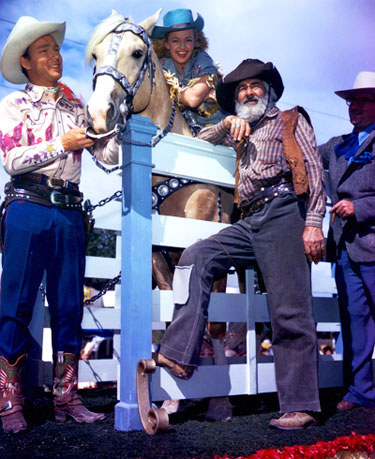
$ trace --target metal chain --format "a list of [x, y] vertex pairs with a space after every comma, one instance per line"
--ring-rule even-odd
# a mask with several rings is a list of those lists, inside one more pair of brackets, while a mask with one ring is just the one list
[[[111, 289], [120, 281], [121, 277], [121, 270], [120, 273], [114, 278], [108, 282], [102, 290], [92, 297], [84, 301], [83, 306], [87, 305], [95, 301], [104, 295], [107, 291]], [[101, 207], [115, 199], [122, 196], [122, 190], [119, 190], [111, 196], [103, 199], [94, 205], [88, 204], [85, 209], [87, 212], [91, 212], [97, 208], [97, 207]], [[45, 301], [46, 295], [46, 289], [43, 284], [40, 284], [39, 289], [41, 291], [43, 302]]]
[[[103, 326], [101, 324], [95, 316], [92, 310], [93, 309], [87, 308], [88, 312], [91, 314], [92, 318], [98, 329], [104, 330]], [[117, 359], [120, 363], [120, 356], [117, 351], [113, 348], [113, 354]]]
[[122, 196], [122, 190], [119, 190], [116, 192], [111, 196], [103, 199], [98, 202], [97, 204], [93, 205], [89, 204], [87, 207], [87, 212], [91, 212], [97, 208], [97, 207], [101, 207], [105, 205], [113, 200]]
[[133, 140], [128, 137], [125, 136], [123, 132], [119, 132], [119, 139], [123, 141], [125, 143], [140, 146], [147, 146], [152, 148], [156, 146], [170, 131], [173, 125], [175, 116], [176, 114], [176, 106], [174, 100], [173, 103], [172, 110], [169, 122], [162, 132], [155, 136], [154, 136], [150, 142], [145, 142]]
[[[110, 290], [112, 290], [115, 285], [121, 280], [121, 272], [120, 270], [119, 274], [112, 279], [108, 281], [108, 282], [101, 291], [100, 291], [95, 295], [90, 298], [86, 299], [83, 303], [84, 307], [94, 302], [103, 296]], [[43, 284], [40, 284], [39, 289], [41, 291], [43, 302], [45, 301], [46, 295], [46, 289]]]
[[[86, 128], [86, 136], [92, 138], [100, 138], [112, 135], [115, 130], [119, 139], [120, 140], [125, 143], [138, 146], [145, 146], [153, 148], [169, 133], [173, 125], [175, 117], [176, 111], [176, 107], [174, 101], [173, 103], [171, 115], [169, 122], [162, 132], [152, 138], [151, 142], [144, 142], [131, 139], [124, 134], [125, 124], [119, 124], [109, 133], [99, 135], [91, 134]], [[101, 164], [99, 160], [95, 157], [90, 148], [89, 151], [96, 166], [102, 170], [107, 174], [112, 173], [122, 168], [122, 166], [116, 166], [110, 169]]]
[[95, 301], [103, 296], [117, 284], [121, 279], [121, 270], [118, 275], [109, 281], [99, 293], [84, 301], [84, 306], [91, 304], [89, 303], [94, 303]]

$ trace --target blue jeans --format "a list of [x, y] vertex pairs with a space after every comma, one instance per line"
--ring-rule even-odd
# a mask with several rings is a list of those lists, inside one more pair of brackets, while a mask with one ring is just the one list
[[276, 380], [281, 411], [320, 411], [318, 388], [318, 357], [316, 333], [312, 310], [311, 281], [310, 266], [305, 255], [302, 239], [304, 227], [304, 209], [293, 193], [283, 197], [276, 198], [252, 215], [234, 224], [215, 235], [194, 244], [183, 252], [174, 276], [175, 309], [173, 319], [162, 340], [160, 350], [163, 355], [182, 364], [197, 364], [208, 315], [207, 311], [213, 278], [224, 275], [231, 266], [246, 267], [250, 265], [255, 257], [262, 273], [267, 290], [273, 334], [273, 349], [275, 360]]
[[336, 265], [335, 275], [339, 298], [344, 350], [344, 378], [345, 384], [348, 388], [348, 392], [344, 399], [365, 406], [375, 406], [375, 389], [372, 368], [372, 358], [375, 342], [375, 263], [357, 263], [351, 260], [345, 248], [343, 248]]
[[81, 325], [83, 310], [83, 288], [85, 264], [85, 250], [83, 220], [80, 212], [76, 210], [68, 210], [22, 201], [10, 203], [6, 213], [3, 224], [4, 234], [4, 247], [2, 260], [3, 268], [1, 284], [0, 329], [0, 355], [11, 361], [28, 351], [29, 337], [28, 327], [31, 321], [34, 305], [40, 284], [46, 271], [47, 289], [47, 298], [50, 310], [53, 352], [62, 351], [78, 355], [82, 344]]

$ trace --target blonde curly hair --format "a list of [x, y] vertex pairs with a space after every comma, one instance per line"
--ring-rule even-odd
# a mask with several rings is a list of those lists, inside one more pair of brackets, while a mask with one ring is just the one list
[[[170, 51], [166, 48], [165, 44], [168, 38], [169, 33], [162, 39], [152, 38], [152, 45], [155, 52], [158, 58], [160, 59], [164, 57], [169, 58], [170, 56]], [[208, 40], [202, 31], [198, 32], [194, 29], [191, 30], [194, 30], [195, 42], [193, 54], [194, 56], [200, 51], [205, 51], [208, 47]]]

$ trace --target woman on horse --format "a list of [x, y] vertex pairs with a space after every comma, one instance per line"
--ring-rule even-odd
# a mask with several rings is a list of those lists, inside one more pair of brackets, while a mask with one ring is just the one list
[[197, 135], [202, 126], [217, 123], [227, 115], [220, 108], [216, 100], [215, 85], [221, 75], [216, 65], [206, 51], [208, 44], [207, 40], [203, 32], [204, 22], [203, 18], [198, 14], [194, 22], [192, 12], [188, 9], [182, 8], [170, 11], [163, 16], [163, 26], [155, 26], [151, 36], [154, 48], [165, 74], [167, 83], [170, 87], [171, 98], [175, 99], [179, 107], [183, 113], [194, 135]]

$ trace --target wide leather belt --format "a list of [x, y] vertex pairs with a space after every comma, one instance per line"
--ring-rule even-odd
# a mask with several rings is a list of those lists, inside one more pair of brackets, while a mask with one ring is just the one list
[[83, 195], [79, 190], [78, 185], [70, 182], [59, 179], [52, 179], [41, 174], [32, 174], [31, 178], [29, 174], [22, 174], [24, 175], [14, 176], [5, 186], [5, 206], [9, 205], [11, 201], [20, 200], [24, 200], [49, 206], [54, 205], [67, 209], [81, 209], [82, 205]]
[[61, 178], [50, 177], [44, 174], [32, 173], [25, 173], [27, 174], [14, 175], [11, 179], [15, 186], [19, 187], [18, 186], [19, 183], [23, 184], [28, 183], [32, 183], [37, 184], [44, 185], [52, 189], [59, 189], [64, 188], [68, 190], [74, 190], [78, 192], [79, 188], [77, 184], [67, 180], [59, 179]]
[[241, 213], [241, 219], [252, 215], [263, 206], [273, 200], [274, 198], [287, 195], [294, 192], [293, 183], [283, 181], [276, 184], [266, 187], [262, 187], [254, 193], [251, 199], [241, 201], [239, 206]]

